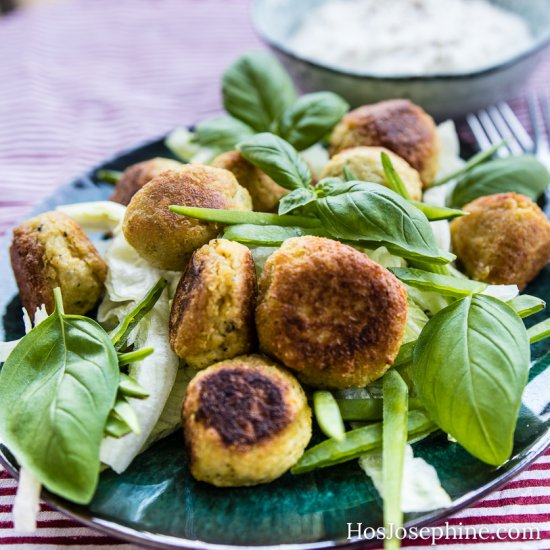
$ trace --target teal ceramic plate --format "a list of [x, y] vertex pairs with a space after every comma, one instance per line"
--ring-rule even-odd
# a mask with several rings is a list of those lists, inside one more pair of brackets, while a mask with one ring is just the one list
[[[357, 461], [296, 477], [288, 474], [271, 484], [253, 488], [219, 489], [194, 481], [188, 472], [181, 434], [176, 433], [137, 457], [128, 470], [120, 476], [108, 471], [102, 475], [96, 495], [88, 507], [77, 506], [45, 492], [43, 498], [68, 515], [92, 527], [127, 540], [156, 548], [219, 548], [223, 546], [262, 546], [285, 545], [294, 548], [325, 548], [356, 543], [365, 547], [365, 541], [348, 540], [348, 523], [377, 527], [382, 523], [381, 501], [371, 482], [357, 465]], [[431, 524], [476, 501], [521, 471], [546, 449], [550, 442], [550, 368], [550, 339], [533, 346], [531, 377], [525, 393], [515, 436], [513, 458], [500, 468], [491, 467], [476, 460], [457, 445], [448, 442], [445, 434], [436, 434], [414, 445], [415, 453], [436, 467], [442, 485], [454, 501], [450, 508], [422, 514], [406, 514], [408, 526]], [[21, 307], [8, 259], [9, 240], [3, 242], [0, 260], [0, 286], [1, 336], [9, 341], [22, 335]], [[113, 188], [97, 182], [94, 170], [55, 193], [39, 210], [49, 210], [60, 204], [106, 199]], [[135, 149], [104, 164], [100, 168], [121, 169], [136, 162], [156, 156], [171, 156], [160, 140]], [[550, 269], [546, 268], [527, 290], [550, 303]], [[0, 460], [13, 475], [17, 477], [17, 464], [6, 448], [0, 445]], [[547, 313], [528, 318], [529, 323], [539, 322]]]

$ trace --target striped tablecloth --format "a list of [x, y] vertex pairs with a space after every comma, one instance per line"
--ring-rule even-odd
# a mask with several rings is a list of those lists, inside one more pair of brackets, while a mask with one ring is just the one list
[[[17, 12], [0, 19], [0, 233], [29, 212], [32, 207], [62, 184], [107, 156], [180, 125], [189, 124], [220, 110], [219, 79], [224, 68], [244, 49], [259, 46], [248, 20], [248, 3], [244, 0], [58, 0], [43, 7]], [[550, 452], [499, 492], [452, 518], [449, 524], [458, 525], [523, 528], [531, 526], [540, 529], [541, 541], [513, 541], [515, 531], [504, 541], [479, 541], [466, 545], [460, 540], [439, 541], [438, 546], [500, 548], [550, 548]], [[43, 505], [39, 517], [38, 531], [31, 536], [14, 533], [10, 514], [17, 483], [0, 470], [0, 544], [10, 548], [102, 547], [134, 548], [81, 526]], [[549, 84], [550, 55], [525, 87], [542, 89]], [[525, 116], [523, 100], [512, 102], [520, 115]]]

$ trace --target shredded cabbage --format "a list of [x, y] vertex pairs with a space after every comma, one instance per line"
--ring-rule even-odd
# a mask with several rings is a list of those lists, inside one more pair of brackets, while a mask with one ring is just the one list
[[57, 210], [66, 214], [72, 218], [88, 233], [113, 231], [122, 221], [126, 210], [124, 205], [111, 201], [95, 201], [58, 206]]
[[310, 168], [315, 179], [319, 178], [322, 171], [329, 159], [328, 150], [319, 143], [318, 143], [301, 152], [301, 155], [307, 163]]
[[217, 156], [218, 152], [213, 149], [201, 146], [194, 141], [194, 133], [185, 128], [180, 127], [172, 131], [168, 136], [165, 141], [166, 146], [178, 157], [182, 160], [190, 162], [194, 162], [208, 164]]
[[98, 309], [98, 320], [106, 326], [113, 325], [135, 306], [158, 280], [163, 275], [171, 283], [150, 312], [139, 324], [129, 337], [128, 342], [138, 349], [144, 347], [154, 347], [154, 353], [138, 363], [130, 365], [129, 374], [150, 393], [147, 399], [128, 399], [139, 420], [141, 430], [140, 434], [131, 433], [119, 439], [106, 437], [102, 444], [100, 456], [102, 461], [118, 473], [124, 471], [145, 445], [161, 415], [174, 385], [179, 365], [179, 360], [170, 347], [168, 337], [171, 292], [181, 273], [161, 271], [151, 266], [127, 243], [119, 227], [115, 231], [115, 237], [105, 256], [105, 260], [109, 268], [106, 284], [107, 295]]

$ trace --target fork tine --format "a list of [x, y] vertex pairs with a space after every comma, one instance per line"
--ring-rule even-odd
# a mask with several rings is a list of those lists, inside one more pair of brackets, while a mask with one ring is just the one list
[[540, 104], [542, 108], [543, 117], [546, 128], [546, 134], [548, 139], [550, 140], [550, 100], [547, 94], [543, 95], [541, 94], [539, 97]]
[[508, 103], [504, 102], [498, 102], [497, 108], [509, 127], [512, 133], [523, 149], [527, 152], [534, 152], [534, 143], [522, 124]]
[[487, 150], [491, 147], [491, 143], [486, 134], [479, 120], [476, 115], [472, 114], [467, 116], [467, 122], [474, 136], [481, 151]]
[[506, 145], [513, 155], [518, 155], [523, 153], [524, 151], [520, 143], [513, 132], [512, 133], [504, 118], [495, 106], [488, 108], [487, 112], [493, 123], [500, 133], [503, 138], [507, 140]]
[[[499, 143], [504, 137], [499, 132], [488, 112], [484, 110], [478, 111], [478, 118], [481, 125], [487, 134], [492, 145]], [[509, 147], [505, 145], [499, 149], [496, 153], [497, 156], [502, 157], [506, 157], [510, 155], [511, 151]]]
[[538, 114], [538, 103], [536, 95], [530, 94], [527, 99], [528, 111], [531, 125], [534, 137], [535, 147], [535, 153], [539, 152], [542, 142], [544, 138], [542, 131], [541, 123]]

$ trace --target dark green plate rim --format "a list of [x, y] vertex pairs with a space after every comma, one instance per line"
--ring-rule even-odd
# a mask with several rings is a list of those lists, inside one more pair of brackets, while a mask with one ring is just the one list
[[[239, 548], [243, 546], [217, 544], [185, 539], [136, 529], [97, 517], [85, 507], [71, 503], [43, 489], [41, 497], [44, 501], [66, 516], [88, 527], [128, 542], [151, 548], [176, 548], [210, 550], [225, 550]], [[447, 508], [427, 513], [405, 524], [405, 528], [416, 527], [425, 527], [439, 523], [459, 511], [473, 504], [502, 486], [529, 466], [550, 447], [550, 428], [530, 446], [511, 459], [515, 464], [507, 463], [502, 474], [489, 482], [457, 499]], [[37, 213], [49, 208], [57, 193], [63, 196], [63, 190], [78, 194], [78, 189], [86, 185], [91, 185], [104, 192], [105, 185], [97, 183], [96, 173], [101, 169], [121, 169], [129, 164], [127, 157], [131, 158], [142, 149], [163, 149], [164, 136], [146, 142], [122, 152], [103, 162], [69, 184], [58, 189], [56, 193], [39, 205], [33, 212]], [[380, 541], [356, 538], [323, 541], [308, 543], [250, 546], [259, 550], [274, 549], [293, 550], [356, 547], [366, 548], [379, 546]], [[7, 448], [0, 443], [0, 463], [16, 480], [19, 476], [18, 465]], [[1, 255], [5, 256], [8, 248], [10, 236], [9, 232], [1, 243]], [[546, 363], [550, 363], [550, 353], [544, 358]], [[164, 150], [163, 155], [168, 156]]]

